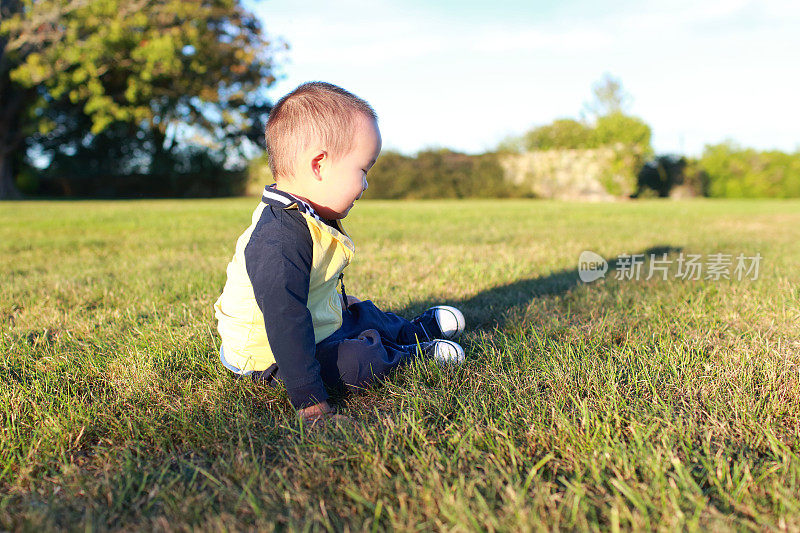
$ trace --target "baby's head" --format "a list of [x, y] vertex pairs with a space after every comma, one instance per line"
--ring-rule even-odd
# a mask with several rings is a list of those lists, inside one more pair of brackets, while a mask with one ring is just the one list
[[342, 219], [367, 187], [367, 173], [380, 153], [381, 141], [376, 114], [368, 103], [337, 86], [322, 82], [309, 82], [301, 85], [278, 101], [270, 113], [266, 129], [266, 139], [270, 168], [279, 188], [303, 197], [311, 203], [324, 218]]

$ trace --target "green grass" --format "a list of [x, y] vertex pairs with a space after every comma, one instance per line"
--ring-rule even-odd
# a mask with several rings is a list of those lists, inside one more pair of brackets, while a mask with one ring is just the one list
[[[469, 329], [463, 340], [469, 358], [462, 367], [441, 369], [431, 362], [417, 362], [359, 394], [338, 400], [342, 411], [355, 420], [355, 427], [308, 432], [293, 415], [284, 391], [232, 378], [219, 362], [212, 305], [222, 288], [235, 239], [249, 222], [255, 199], [229, 200], [11, 203], [0, 205], [0, 328], [0, 529], [235, 529], [268, 528], [446, 530], [633, 529], [800, 529], [800, 290], [798, 286], [800, 201], [649, 201], [597, 204], [524, 201], [362, 202], [345, 223], [357, 243], [358, 257], [346, 274], [348, 292], [410, 317], [434, 303], [456, 304], [466, 312]], [[678, 253], [763, 255], [758, 281], [617, 280], [612, 269], [605, 280], [585, 285], [576, 280], [578, 253], [588, 248], [608, 258], [662, 248]]]

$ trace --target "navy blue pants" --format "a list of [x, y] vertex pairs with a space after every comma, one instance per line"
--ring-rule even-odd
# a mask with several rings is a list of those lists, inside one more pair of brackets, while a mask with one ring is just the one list
[[[377, 377], [383, 377], [395, 369], [411, 361], [417, 354], [417, 342], [425, 342], [442, 336], [432, 312], [427, 312], [411, 321], [379, 309], [370, 300], [351, 304], [343, 314], [343, 324], [336, 332], [316, 345], [316, 356], [321, 368], [321, 377], [326, 386], [336, 388], [346, 385], [350, 387], [361, 388], [367, 386]], [[253, 373], [253, 379], [263, 379], [277, 386], [280, 381], [280, 371], [276, 364], [265, 370]]]

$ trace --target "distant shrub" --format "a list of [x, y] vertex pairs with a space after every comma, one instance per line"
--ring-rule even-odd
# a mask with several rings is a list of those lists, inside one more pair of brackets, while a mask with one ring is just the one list
[[800, 151], [793, 154], [776, 151], [760, 151], [749, 148], [740, 148], [730, 142], [713, 145], [707, 145], [700, 159], [688, 159], [678, 156], [660, 156], [648, 162], [639, 174], [637, 196], [641, 197], [649, 195], [664, 196], [708, 196], [726, 198], [745, 198], [768, 197], [779, 198], [800, 197]]
[[414, 158], [391, 151], [383, 152], [368, 176], [369, 188], [365, 194], [365, 198], [383, 198], [388, 199], [411, 198], [457, 198], [480, 197], [514, 197], [525, 196], [523, 189], [506, 181], [503, 169], [500, 165], [496, 154], [492, 153], [477, 155], [470, 155], [445, 149], [420, 151]]
[[90, 140], [52, 153], [46, 168], [35, 169], [30, 165], [22, 171], [23, 176], [27, 169], [36, 173], [36, 180], [21, 183], [31, 195], [110, 198], [117, 197], [200, 197], [235, 196], [243, 193], [246, 175], [241, 168], [226, 168], [226, 153], [200, 145], [180, 145], [170, 150], [154, 150], [151, 138], [144, 149], [136, 139], [131, 140], [125, 124], [115, 124], [100, 134], [92, 136]]
[[599, 117], [592, 123], [587, 123], [568, 118], [558, 119], [549, 124], [536, 127], [519, 137], [508, 137], [499, 144], [498, 150], [509, 152], [561, 149], [591, 149], [606, 146], [623, 146], [633, 148], [644, 156], [652, 154], [651, 141], [652, 132], [650, 126], [641, 119], [619, 111], [615, 111]]
[[710, 179], [708, 174], [699, 163], [698, 159], [692, 158], [688, 158], [683, 172], [682, 181], [677, 184], [682, 189], [689, 192], [684, 196], [709, 196]]
[[627, 147], [635, 148], [637, 152], [647, 157], [652, 154], [651, 140], [652, 132], [650, 126], [637, 117], [627, 115], [621, 112], [615, 112], [598, 118], [593, 131], [594, 143], [598, 146], [611, 146], [621, 144]]
[[260, 196], [264, 187], [274, 183], [274, 179], [268, 165], [268, 156], [265, 151], [259, 156], [249, 161], [246, 171], [246, 179], [244, 187], [244, 194], [250, 196]]
[[238, 196], [243, 194], [246, 175], [242, 170], [231, 170], [217, 169], [213, 170], [182, 173], [152, 173], [148, 174], [136, 173], [124, 175], [108, 176], [95, 174], [84, 177], [69, 176], [61, 177], [55, 176], [40, 180], [36, 193], [45, 196], [57, 196], [99, 198], [188, 198]]
[[592, 127], [572, 119], [558, 119], [550, 124], [538, 127], [531, 130], [523, 136], [523, 145], [527, 150], [572, 149], [593, 148], [597, 146], [595, 131]]
[[697, 166], [709, 176], [709, 195], [713, 197], [743, 198], [750, 197], [774, 197], [779, 198], [800, 197], [800, 151], [792, 154], [778, 151], [760, 151], [740, 148], [731, 143], [706, 146]]

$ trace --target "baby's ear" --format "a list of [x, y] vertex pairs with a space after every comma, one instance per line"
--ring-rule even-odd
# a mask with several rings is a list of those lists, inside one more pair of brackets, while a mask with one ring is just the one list
[[323, 150], [319, 150], [313, 154], [311, 161], [311, 167], [312, 173], [316, 179], [321, 180], [329, 162], [329, 158], [327, 152]]

